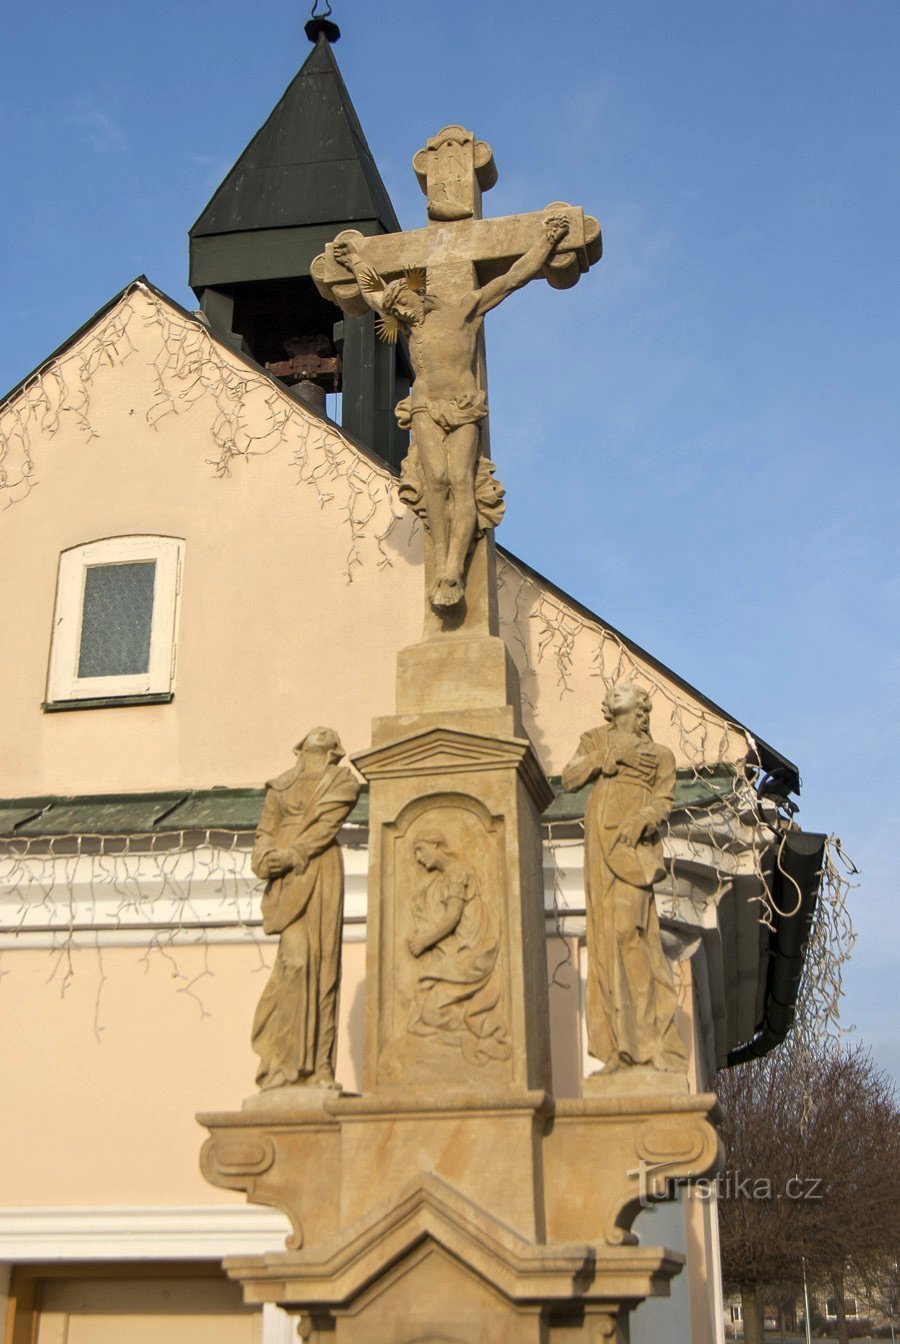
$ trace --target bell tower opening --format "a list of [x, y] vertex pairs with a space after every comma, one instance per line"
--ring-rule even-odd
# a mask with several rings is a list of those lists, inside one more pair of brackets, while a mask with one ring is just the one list
[[271, 114], [236, 161], [190, 231], [190, 282], [212, 331], [286, 383], [303, 401], [325, 415], [328, 393], [340, 393], [342, 429], [396, 470], [408, 448], [408, 435], [397, 426], [392, 408], [408, 391], [411, 377], [408, 354], [402, 342], [390, 346], [378, 340], [372, 313], [349, 318], [320, 295], [310, 275], [311, 261], [343, 229], [352, 228], [367, 236], [399, 231], [399, 222], [370, 151], [332, 50], [341, 32], [332, 20], [312, 17], [304, 28], [314, 48]]

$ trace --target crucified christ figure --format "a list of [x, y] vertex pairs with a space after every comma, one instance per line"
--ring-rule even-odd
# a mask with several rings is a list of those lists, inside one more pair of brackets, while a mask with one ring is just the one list
[[486, 398], [476, 379], [477, 342], [485, 314], [538, 275], [568, 230], [568, 221], [561, 215], [546, 215], [542, 222], [542, 237], [503, 274], [479, 288], [468, 288], [440, 296], [418, 287], [414, 277], [387, 282], [363, 261], [352, 239], [337, 240], [332, 248], [335, 260], [352, 271], [367, 304], [381, 315], [389, 338], [401, 329], [408, 337], [414, 380], [411, 395], [397, 406], [398, 422], [411, 430], [410, 455], [422, 476], [424, 515], [431, 536], [435, 565], [429, 600], [436, 609], [454, 608], [464, 596], [464, 565], [476, 531], [476, 485], [481, 423], [487, 414]]

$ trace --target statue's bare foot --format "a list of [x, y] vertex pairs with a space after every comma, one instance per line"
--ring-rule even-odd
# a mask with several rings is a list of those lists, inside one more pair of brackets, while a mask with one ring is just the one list
[[462, 579], [456, 576], [442, 576], [432, 587], [430, 595], [431, 605], [437, 608], [451, 608], [457, 605], [462, 600], [464, 593]]
[[316, 1071], [309, 1081], [310, 1086], [318, 1088], [324, 1088], [336, 1090], [340, 1090], [335, 1080], [333, 1072], [329, 1070], [324, 1069]]

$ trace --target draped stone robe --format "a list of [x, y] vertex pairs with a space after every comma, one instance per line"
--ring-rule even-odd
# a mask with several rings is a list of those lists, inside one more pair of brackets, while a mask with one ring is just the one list
[[[675, 1024], [677, 1000], [672, 971], [662, 948], [652, 886], [665, 875], [658, 825], [668, 816], [674, 802], [675, 762], [672, 752], [646, 735], [604, 726], [583, 734], [577, 753], [562, 773], [563, 787], [573, 792], [594, 778], [585, 813], [585, 871], [588, 957], [586, 1011], [589, 1052], [608, 1067], [646, 1065], [665, 1070], [687, 1070], [686, 1051]], [[620, 840], [617, 829], [626, 818], [638, 816], [648, 825], [648, 837], [633, 845]], [[646, 753], [648, 760], [642, 763], [637, 753]]]
[[251, 863], [256, 876], [265, 877], [264, 861], [273, 850], [287, 850], [295, 862], [309, 860], [304, 872], [294, 868], [282, 876], [269, 879], [262, 902], [264, 932], [281, 935], [275, 964], [253, 1019], [252, 1044], [261, 1061], [255, 1080], [263, 1089], [314, 1080], [326, 1083], [333, 1079], [342, 934], [343, 892], [343, 862], [336, 838], [362, 787], [347, 768], [331, 765], [322, 772], [311, 772], [302, 755], [299, 764], [269, 783]]
[[431, 872], [411, 903], [416, 932], [431, 930], [445, 919], [450, 902], [460, 905], [460, 916], [454, 928], [420, 957], [415, 1004], [410, 1015], [409, 1030], [415, 1035], [436, 1036], [447, 1044], [459, 1045], [467, 1062], [481, 1064], [490, 1059], [508, 1059], [510, 1048], [500, 1003], [501, 992], [496, 970], [500, 941], [494, 916], [479, 891], [474, 874], [460, 863], [451, 862], [444, 871]]

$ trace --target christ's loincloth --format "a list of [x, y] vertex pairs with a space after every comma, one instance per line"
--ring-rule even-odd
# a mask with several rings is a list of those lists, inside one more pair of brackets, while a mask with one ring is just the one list
[[446, 434], [465, 425], [478, 423], [488, 415], [488, 409], [484, 392], [477, 390], [473, 393], [451, 398], [425, 398], [421, 400], [416, 398], [415, 391], [396, 405], [395, 415], [401, 429], [411, 429], [414, 415], [425, 414]]
[[[448, 437], [457, 429], [470, 424], [477, 424], [487, 416], [487, 404], [483, 391], [450, 399], [429, 399], [413, 405], [414, 396], [402, 399], [394, 409], [399, 428], [412, 430], [410, 448], [402, 464], [399, 491], [400, 499], [427, 524], [427, 513], [424, 500], [425, 480], [416, 443], [414, 420], [417, 415], [426, 415]], [[505, 510], [503, 485], [495, 478], [495, 465], [483, 455], [477, 457], [474, 486], [478, 536], [499, 524]]]

